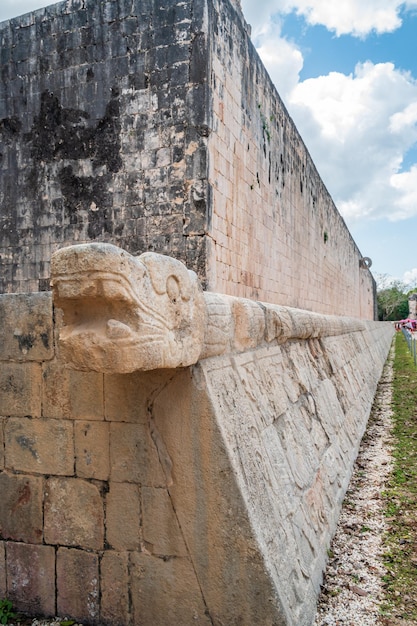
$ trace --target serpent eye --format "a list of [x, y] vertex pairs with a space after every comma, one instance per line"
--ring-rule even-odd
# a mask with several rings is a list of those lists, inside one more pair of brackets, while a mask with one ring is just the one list
[[178, 300], [180, 297], [180, 287], [178, 281], [175, 276], [171, 275], [170, 275], [167, 280], [166, 287], [168, 296], [171, 302], [175, 304]]

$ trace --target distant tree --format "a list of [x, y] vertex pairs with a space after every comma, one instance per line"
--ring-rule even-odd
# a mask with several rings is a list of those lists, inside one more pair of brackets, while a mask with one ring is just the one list
[[393, 321], [403, 319], [407, 317], [409, 312], [408, 295], [407, 290], [409, 286], [398, 280], [392, 280], [388, 285], [383, 288], [377, 290], [378, 319], [382, 321]]
[[377, 290], [378, 292], [388, 288], [389, 287], [390, 287], [395, 280], [393, 277], [388, 274], [384, 273], [385, 274], [379, 273], [374, 273], [373, 275], [376, 282]]

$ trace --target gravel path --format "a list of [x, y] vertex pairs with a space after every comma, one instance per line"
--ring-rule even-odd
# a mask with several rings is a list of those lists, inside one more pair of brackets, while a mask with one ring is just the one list
[[393, 372], [392, 367], [394, 353], [392, 348], [381, 378], [368, 426], [361, 445], [351, 481], [343, 506], [336, 533], [332, 543], [330, 555], [318, 604], [318, 609], [314, 626], [374, 626], [388, 623], [380, 617], [379, 608], [383, 599], [382, 577], [386, 571], [382, 564], [382, 535], [387, 529], [384, 513], [384, 504], [380, 496], [392, 468], [391, 445], [392, 413], [391, 409]]

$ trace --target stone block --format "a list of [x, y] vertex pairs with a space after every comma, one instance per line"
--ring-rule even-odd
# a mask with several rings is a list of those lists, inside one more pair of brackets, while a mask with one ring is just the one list
[[2, 323], [0, 327], [0, 341], [1, 349], [0, 360], [25, 361], [42, 361], [52, 359], [54, 354], [52, 312], [52, 299], [50, 293], [38, 293], [36, 294], [0, 294], [0, 319]]
[[159, 556], [187, 556], [187, 551], [174, 509], [167, 489], [147, 487], [142, 487], [142, 494], [143, 539], [146, 543], [147, 550], [152, 553]]
[[104, 420], [103, 397], [103, 376], [95, 372], [81, 372], [68, 369], [59, 360], [55, 360], [50, 363], [43, 364], [43, 387], [42, 404], [44, 417], [92, 420]]
[[99, 611], [99, 564], [97, 555], [77, 549], [59, 548], [57, 554], [56, 574], [57, 580], [57, 611], [59, 615], [67, 615], [78, 620], [93, 624], [98, 623]]
[[128, 554], [110, 551], [106, 551], [103, 555], [100, 565], [101, 585], [100, 624], [116, 624], [125, 625], [129, 624], [129, 567]]
[[138, 486], [134, 484], [120, 483], [112, 482], [106, 498], [106, 540], [109, 545], [116, 550], [139, 550], [141, 543], [140, 528], [141, 520], [140, 494]]
[[110, 431], [111, 480], [117, 482], [130, 482], [153, 486], [166, 486], [167, 480], [161, 465], [157, 449], [151, 435], [149, 426], [144, 424], [112, 423]]
[[131, 577], [133, 620], [135, 624], [158, 626], [166, 626], [166, 624], [201, 624], [208, 625], [214, 623], [205, 613], [205, 606], [192, 564], [188, 558], [162, 559], [142, 553], [132, 553], [131, 558]]
[[105, 419], [111, 421], [141, 423], [147, 423], [148, 419], [148, 405], [156, 390], [164, 385], [166, 381], [173, 374], [163, 370], [157, 370], [149, 372], [137, 372], [129, 374], [123, 374], [105, 375], [104, 380], [105, 406]]
[[40, 614], [47, 616], [55, 615], [55, 550], [52, 546], [38, 545], [28, 545], [20, 543], [7, 542], [6, 547], [7, 571], [7, 595], [17, 610], [33, 615]]
[[0, 418], [0, 469], [4, 469], [4, 428], [5, 420], [4, 418]]
[[342, 426], [345, 418], [344, 412], [339, 401], [336, 389], [331, 379], [327, 379], [322, 381], [315, 391], [315, 403], [317, 416], [331, 444], [337, 440], [339, 430]]
[[2, 541], [0, 541], [0, 598], [4, 598], [7, 596], [6, 575], [6, 566], [5, 543]]
[[[273, 423], [279, 415], [285, 411], [288, 405], [288, 399], [280, 382], [280, 373], [281, 367], [279, 349], [270, 349], [270, 357], [259, 358], [256, 352], [256, 356], [250, 352], [235, 356], [234, 360], [242, 385], [242, 389], [250, 402], [257, 408], [256, 414], [260, 415], [259, 426], [260, 430]], [[276, 357], [277, 364], [275, 362], [274, 357]]]
[[26, 542], [36, 544], [42, 542], [43, 515], [42, 511], [43, 489], [43, 480], [39, 477], [16, 475], [3, 472], [0, 475], [0, 491], [1, 495], [0, 518], [0, 533], [3, 539]]
[[262, 432], [261, 436], [263, 445], [267, 453], [266, 461], [269, 467], [270, 472], [268, 480], [270, 487], [273, 491], [273, 500], [274, 504], [279, 510], [279, 517], [282, 519], [288, 519], [293, 515], [297, 502], [298, 489], [294, 481], [289, 462], [287, 451], [283, 444], [285, 442], [280, 435], [279, 429], [275, 425], [271, 425]]
[[41, 413], [41, 368], [40, 364], [34, 363], [24, 363], [2, 362], [0, 365], [0, 404], [2, 416], [27, 416], [38, 417]]
[[46, 483], [44, 513], [45, 540], [47, 544], [70, 546], [78, 546], [89, 549], [102, 549], [104, 540], [104, 519], [102, 498], [99, 490], [96, 486], [81, 479], [50, 478]]
[[110, 449], [109, 434], [110, 425], [104, 422], [86, 421], [77, 421], [75, 424], [75, 447], [76, 469], [76, 475], [81, 478], [91, 478], [99, 480], [108, 480], [110, 471], [110, 458], [109, 453]]
[[74, 467], [73, 422], [68, 420], [34, 419], [20, 417], [22, 418], [9, 418], [6, 423], [5, 429], [6, 468], [12, 470], [31, 473], [61, 475], [74, 475]]

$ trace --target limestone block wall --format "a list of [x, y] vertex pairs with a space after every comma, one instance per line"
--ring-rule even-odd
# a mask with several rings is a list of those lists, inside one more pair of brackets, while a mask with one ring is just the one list
[[325, 313], [374, 318], [374, 283], [369, 270], [360, 267], [360, 253], [320, 177], [304, 143], [250, 41], [245, 23], [235, 8], [221, 0], [209, 2], [209, 44], [210, 56], [209, 91], [212, 101], [211, 133], [208, 142], [210, 187], [213, 199], [209, 276], [209, 284], [215, 284], [218, 291]]
[[68, 0], [0, 25], [1, 64], [0, 89], [0, 292], [24, 292], [49, 290], [49, 258], [55, 249], [69, 244], [96, 241], [112, 242], [135, 254], [151, 250], [176, 257], [197, 272], [204, 286], [213, 291], [321, 312], [374, 319], [374, 282], [368, 268], [360, 268], [361, 255], [321, 180], [307, 150], [252, 45], [238, 3], [227, 0], [168, 0], [164, 3], [145, 0]]
[[0, 24], [1, 71], [0, 80], [0, 292], [25, 292], [49, 289], [49, 261], [53, 250], [71, 242], [111, 241], [134, 253], [152, 250], [178, 257], [205, 279], [205, 256], [206, 206], [199, 195], [201, 177], [206, 180], [204, 135], [206, 69], [205, 52], [200, 50], [195, 34], [201, 30], [205, 2], [189, 0], [158, 2], [151, 0], [68, 0]]
[[17, 608], [32, 614], [64, 614], [89, 624], [162, 626], [168, 624], [308, 626], [313, 622], [316, 598], [329, 544], [392, 335], [392, 326], [371, 322], [348, 325], [340, 335], [272, 342], [243, 352], [207, 358], [190, 367], [123, 374], [105, 374], [69, 370], [60, 359], [56, 341], [59, 310], [53, 311], [50, 294], [6, 295], [0, 296], [0, 491], [0, 597], [9, 596]]

